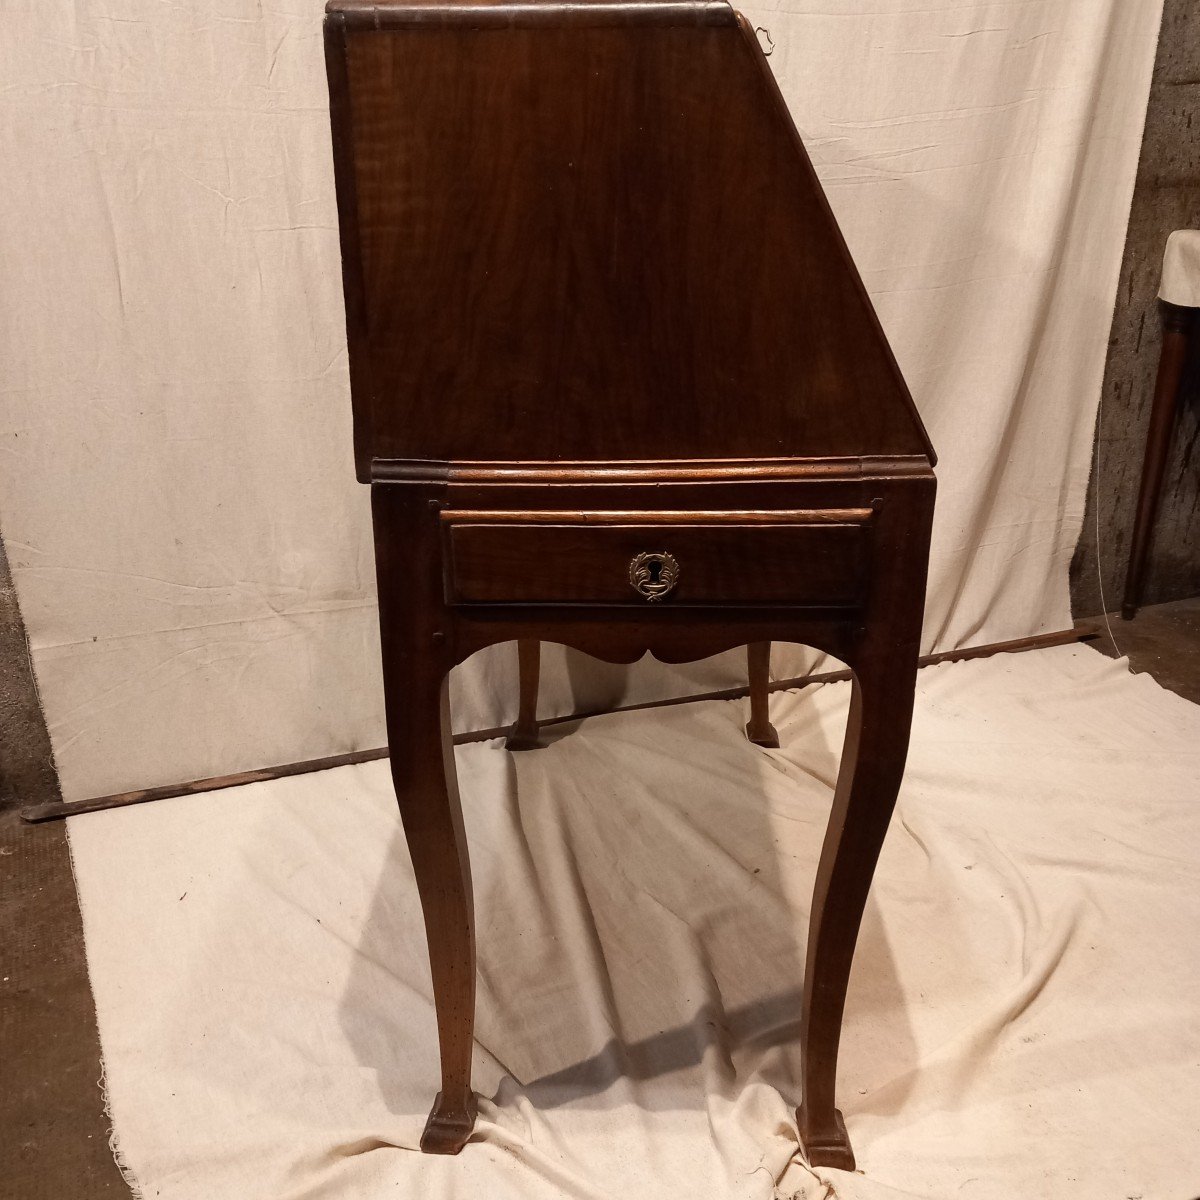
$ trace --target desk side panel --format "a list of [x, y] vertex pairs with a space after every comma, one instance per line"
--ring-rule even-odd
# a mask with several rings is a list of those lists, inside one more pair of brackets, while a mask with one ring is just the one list
[[372, 389], [362, 432], [371, 456], [425, 459], [605, 459], [923, 454], [927, 448], [909, 398], [791, 122], [766, 81], [757, 47], [735, 26], [543, 26], [475, 29], [461, 26], [347, 30], [346, 58], [363, 328], [354, 387]]

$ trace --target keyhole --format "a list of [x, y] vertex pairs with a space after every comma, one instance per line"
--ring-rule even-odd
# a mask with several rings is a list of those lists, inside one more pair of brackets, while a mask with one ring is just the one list
[[667, 553], [640, 553], [631, 561], [629, 569], [629, 583], [644, 599], [652, 601], [660, 599], [670, 593], [677, 582], [679, 567], [673, 556]]

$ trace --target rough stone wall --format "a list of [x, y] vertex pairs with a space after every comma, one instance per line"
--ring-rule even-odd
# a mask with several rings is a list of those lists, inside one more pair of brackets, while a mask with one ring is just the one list
[[26, 804], [53, 801], [61, 798], [51, 746], [41, 708], [24, 628], [4, 546], [0, 541], [0, 810]]
[[[1120, 609], [1161, 338], [1156, 297], [1166, 236], [1176, 228], [1200, 228], [1200, 5], [1194, 0], [1166, 0], [1107, 360], [1098, 433], [1099, 476], [1094, 462], [1085, 521], [1071, 571], [1073, 608], [1077, 618], [1102, 612], [1099, 581], [1102, 577], [1107, 610]], [[1183, 384], [1179, 419], [1167, 468], [1143, 599], [1148, 604], [1200, 595], [1200, 344], [1200, 337], [1193, 337], [1191, 362]]]

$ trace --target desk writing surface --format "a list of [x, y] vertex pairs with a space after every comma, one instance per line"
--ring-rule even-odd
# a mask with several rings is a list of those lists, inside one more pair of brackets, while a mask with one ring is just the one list
[[341, 203], [352, 195], [358, 234], [347, 245], [347, 294], [354, 275], [361, 310], [349, 318], [360, 471], [365, 457], [443, 460], [652, 459], [928, 455], [925, 435], [818, 183], [751, 31], [728, 9], [728, 18], [681, 19], [682, 4], [660, 21], [473, 24], [448, 7], [413, 10], [393, 4], [375, 24], [345, 26], [340, 83], [330, 69], [336, 121], [341, 103], [350, 148], [338, 164]]

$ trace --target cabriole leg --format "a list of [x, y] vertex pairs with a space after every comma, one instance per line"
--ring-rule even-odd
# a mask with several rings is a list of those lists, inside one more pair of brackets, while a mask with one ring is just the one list
[[392, 775], [420, 897], [426, 929], [440, 1045], [441, 1087], [421, 1139], [423, 1152], [456, 1154], [470, 1137], [476, 1114], [476, 1101], [470, 1083], [476, 982], [472, 887], [451, 739], [447, 677], [432, 670], [418, 670], [419, 679], [385, 680], [389, 696], [388, 721]]
[[836, 1067], [847, 985], [857, 937], [874, 870], [902, 779], [908, 746], [915, 688], [916, 656], [891, 652], [868, 655], [856, 669], [841, 767], [816, 879], [807, 947], [802, 1018], [803, 1095], [798, 1117], [800, 1136], [811, 1164], [853, 1170], [856, 1163], [841, 1115], [835, 1106]]

